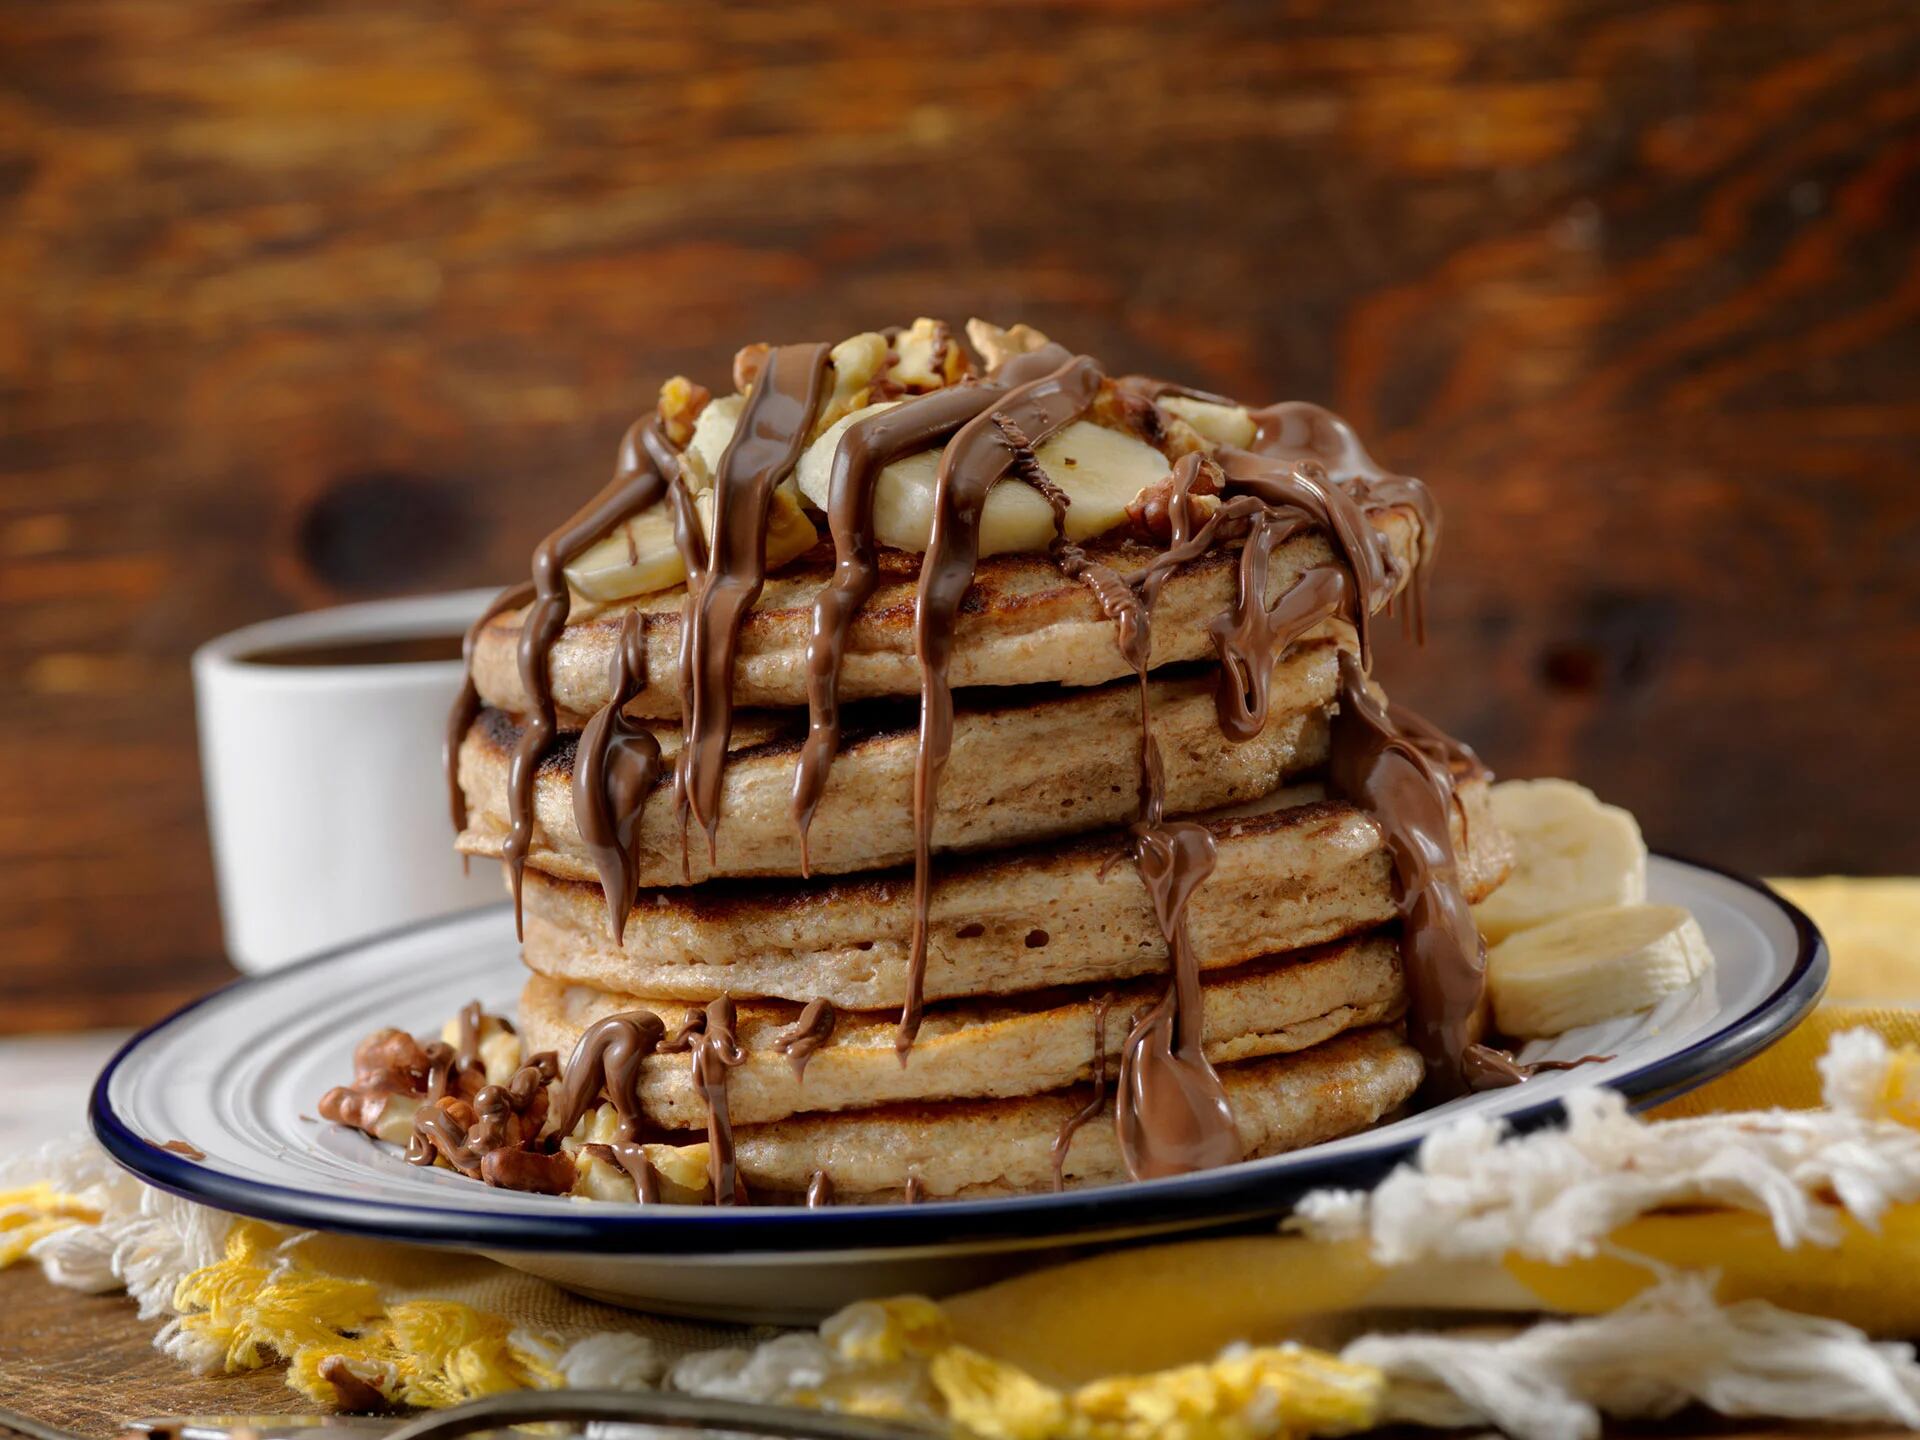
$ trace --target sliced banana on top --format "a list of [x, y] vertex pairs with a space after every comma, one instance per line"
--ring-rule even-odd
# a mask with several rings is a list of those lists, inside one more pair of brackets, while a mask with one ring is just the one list
[[1165, 395], [1156, 402], [1160, 407], [1185, 421], [1206, 440], [1242, 449], [1251, 446], [1256, 434], [1256, 424], [1249, 411], [1243, 406], [1222, 404], [1179, 395]]
[[686, 482], [695, 493], [710, 488], [745, 407], [746, 397], [737, 393], [714, 398], [703, 408], [695, 423], [692, 437], [683, 453]]
[[1712, 967], [1715, 960], [1697, 920], [1683, 907], [1668, 905], [1614, 905], [1577, 912], [1517, 933], [1492, 948], [1487, 958], [1487, 983], [1497, 1031], [1514, 1039], [1554, 1036], [1576, 1027], [1651, 1008], [1667, 995], [1686, 987]]
[[1502, 781], [1489, 792], [1492, 820], [1512, 838], [1516, 859], [1508, 879], [1473, 911], [1481, 932], [1491, 943], [1573, 912], [1606, 905], [1635, 904], [1646, 897], [1646, 848], [1636, 819], [1626, 810], [1602, 803], [1592, 792], [1567, 780]]
[[[675, 538], [671, 507], [662, 503], [634, 516], [581, 553], [564, 571], [571, 589], [590, 601], [609, 602], [667, 589], [686, 580], [685, 566]], [[819, 535], [790, 484], [784, 484], [773, 492], [766, 541], [766, 568], [769, 573], [812, 547]], [[694, 494], [694, 507], [708, 541], [712, 541], [717, 493], [709, 487]]]
[[[1068, 426], [1035, 450], [1040, 465], [1070, 499], [1064, 527], [1069, 539], [1087, 539], [1118, 527], [1127, 520], [1127, 508], [1143, 489], [1166, 477], [1166, 456], [1137, 438], [1084, 420]], [[940, 449], [910, 455], [883, 468], [874, 486], [875, 536], [882, 546], [924, 552], [931, 531]], [[993, 487], [983, 508], [980, 531], [980, 554], [1045, 550], [1054, 533], [1051, 508], [1039, 492], [1023, 482], [1008, 479]], [[888, 408], [887, 404], [866, 407], [839, 420], [806, 449], [796, 469], [800, 490], [817, 509], [827, 508], [833, 455], [847, 426]]]
[[662, 503], [631, 517], [578, 555], [563, 571], [572, 590], [591, 601], [608, 602], [670, 588], [685, 580], [685, 566], [676, 543], [671, 509]]

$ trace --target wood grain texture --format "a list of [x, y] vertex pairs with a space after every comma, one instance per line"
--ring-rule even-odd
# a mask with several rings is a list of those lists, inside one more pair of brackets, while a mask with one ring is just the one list
[[[200, 1377], [153, 1347], [154, 1322], [139, 1320], [135, 1304], [122, 1295], [85, 1295], [50, 1285], [32, 1265], [0, 1273], [0, 1405], [43, 1424], [88, 1437], [115, 1436], [124, 1420], [182, 1414], [310, 1414], [312, 1404], [286, 1386], [284, 1372], [279, 1366], [232, 1376]], [[16, 1435], [0, 1417], [0, 1438]]]
[[79, 0], [0, 9], [0, 734], [13, 761], [0, 794], [0, 1028], [141, 1020], [221, 975], [184, 661], [194, 643], [243, 621], [342, 599], [511, 579], [539, 534], [605, 477], [620, 431], [668, 373], [721, 377], [737, 342], [835, 335], [921, 313], [1025, 319], [1112, 362], [1254, 397], [1316, 397], [1347, 413], [1384, 457], [1433, 481], [1449, 513], [1430, 647], [1385, 655], [1387, 682], [1517, 774], [1571, 773], [1638, 811], [1655, 843], [1770, 872], [1920, 870], [1914, 723], [1920, 704], [1920, 13], [1906, 0], [1753, 6], [1736, 0], [1463, 0], [1458, 5], [1081, 3], [429, 5], [416, 0], [244, 5]]

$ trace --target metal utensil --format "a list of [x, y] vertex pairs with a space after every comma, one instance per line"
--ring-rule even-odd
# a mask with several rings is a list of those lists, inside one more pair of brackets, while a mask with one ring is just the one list
[[945, 1432], [904, 1422], [888, 1422], [818, 1410], [728, 1400], [670, 1392], [581, 1390], [504, 1393], [405, 1420], [372, 1416], [190, 1416], [156, 1417], [127, 1422], [125, 1431], [159, 1440], [322, 1440], [372, 1440], [443, 1440], [523, 1424], [546, 1422], [621, 1422], [693, 1430], [712, 1430], [793, 1440], [924, 1440]]

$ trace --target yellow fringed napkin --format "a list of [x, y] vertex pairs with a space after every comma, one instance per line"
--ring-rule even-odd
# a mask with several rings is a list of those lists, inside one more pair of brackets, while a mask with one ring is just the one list
[[[96, 1290], [123, 1284], [162, 1326], [157, 1344], [208, 1372], [287, 1362], [289, 1384], [323, 1405], [341, 1397], [340, 1373], [400, 1403], [435, 1407], [503, 1389], [672, 1384], [689, 1390], [959, 1423], [981, 1435], [1014, 1437], [1245, 1436], [1343, 1431], [1391, 1417], [1442, 1424], [1501, 1423], [1518, 1433], [1576, 1433], [1605, 1398], [1582, 1395], [1595, 1337], [1566, 1327], [1594, 1324], [1638, 1354], [1640, 1380], [1608, 1382], [1646, 1414], [1695, 1398], [1740, 1412], [1742, 1390], [1713, 1343], [1774, 1357], [1777, 1366], [1820, 1350], [1803, 1329], [1807, 1315], [1838, 1316], [1879, 1335], [1920, 1333], [1920, 1194], [1889, 1204], [1869, 1222], [1836, 1211], [1783, 1247], [1780, 1217], [1708, 1204], [1629, 1218], [1584, 1255], [1382, 1261], [1378, 1211], [1343, 1239], [1284, 1234], [1183, 1242], [1098, 1257], [935, 1303], [911, 1298], [852, 1306], [821, 1328], [744, 1346], [741, 1333], [613, 1311], [483, 1261], [334, 1236], [293, 1236], [145, 1190], [94, 1154], [0, 1196], [0, 1266], [32, 1256], [58, 1281]], [[1881, 1004], [1831, 1003], [1757, 1060], [1656, 1112], [1662, 1122], [1776, 1107], [1810, 1112], [1823, 1103], [1819, 1060], [1843, 1031], [1868, 1030], [1887, 1044], [1860, 1122], [1885, 1139], [1920, 1125], [1920, 1016], [1896, 1002], [1920, 996], [1920, 881], [1782, 881], [1828, 935], [1834, 951], [1833, 996]], [[1459, 1350], [1364, 1335], [1339, 1356], [1293, 1343], [1298, 1335], [1342, 1337], [1352, 1315], [1375, 1305], [1526, 1310], [1597, 1318], [1536, 1325], [1501, 1343], [1528, 1350]], [[1826, 1340], [1837, 1369], [1802, 1375], [1800, 1393], [1839, 1417], [1859, 1393], [1879, 1397], [1861, 1418], [1920, 1418], [1920, 1370], [1888, 1348], [1839, 1331]], [[1466, 1362], [1485, 1370], [1479, 1410], [1465, 1405], [1442, 1378]], [[1490, 1379], [1517, 1369], [1540, 1373], [1548, 1388], [1505, 1392]], [[1593, 1132], [1630, 1121], [1596, 1112]], [[1647, 1357], [1676, 1356], [1669, 1376]]]

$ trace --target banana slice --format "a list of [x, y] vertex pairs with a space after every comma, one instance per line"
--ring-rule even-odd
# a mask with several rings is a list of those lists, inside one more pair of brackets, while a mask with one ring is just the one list
[[[1087, 539], [1118, 527], [1140, 491], [1166, 477], [1169, 463], [1157, 449], [1121, 432], [1085, 421], [1067, 427], [1034, 452], [1042, 467], [1070, 498], [1065, 527], [1069, 539]], [[930, 534], [941, 449], [910, 455], [885, 467], [875, 483], [874, 512], [876, 535], [881, 544], [902, 550], [925, 551]], [[982, 512], [980, 554], [1044, 550], [1054, 535], [1051, 508], [1038, 492], [1023, 482], [1008, 479], [992, 488]], [[846, 427], [889, 406], [868, 406], [838, 421], [806, 449], [795, 471], [800, 489], [817, 509], [827, 508], [833, 454]]]
[[[609, 602], [670, 588], [685, 580], [685, 567], [676, 541], [670, 507], [658, 504], [626, 522], [582, 553], [564, 572], [572, 589], [587, 600]], [[818, 531], [801, 507], [796, 490], [786, 483], [774, 491], [766, 541], [766, 566], [769, 573], [812, 547], [818, 539]], [[715, 493], [710, 487], [694, 494], [694, 507], [709, 541], [714, 529]]]
[[1604, 804], [1589, 790], [1566, 780], [1507, 781], [1492, 787], [1490, 802], [1493, 821], [1511, 836], [1517, 860], [1507, 880], [1474, 911], [1481, 932], [1491, 944], [1529, 928], [1582, 909], [1642, 902], [1646, 894], [1646, 848], [1634, 816], [1621, 808]]
[[686, 482], [695, 493], [710, 488], [745, 407], [746, 396], [733, 394], [714, 398], [702, 411], [696, 421], [691, 439], [684, 453]]
[[[776, 488], [772, 496], [765, 545], [765, 569], [769, 573], [812, 547], [818, 541], [818, 531], [801, 506], [798, 493], [789, 480]], [[708, 490], [694, 496], [695, 508], [710, 543], [714, 532], [716, 493]]]
[[675, 540], [671, 511], [664, 505], [657, 505], [628, 520], [581, 553], [564, 571], [572, 590], [591, 601], [609, 602], [669, 588], [685, 580], [685, 568]]
[[1715, 960], [1699, 924], [1685, 908], [1671, 905], [1622, 905], [1586, 910], [1522, 931], [1494, 947], [1488, 954], [1487, 980], [1496, 1028], [1515, 1039], [1552, 1036], [1583, 1025], [1650, 1008], [1667, 995], [1687, 986], [1711, 968]]
[[815, 419], [810, 433], [816, 436], [841, 417], [860, 407], [866, 400], [868, 391], [885, 366], [889, 350], [886, 338], [877, 332], [864, 332], [837, 344], [831, 352], [833, 379], [832, 388]]
[[1156, 401], [1160, 407], [1185, 421], [1208, 441], [1240, 448], [1248, 448], [1255, 438], [1256, 424], [1245, 407], [1225, 405], [1178, 395], [1167, 395]]

